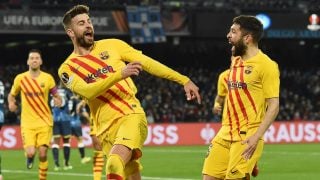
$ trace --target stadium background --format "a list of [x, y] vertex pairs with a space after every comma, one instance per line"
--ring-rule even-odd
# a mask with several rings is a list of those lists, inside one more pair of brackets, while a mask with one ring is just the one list
[[[230, 47], [227, 42], [226, 36], [233, 17], [240, 14], [249, 14], [254, 15], [263, 14], [269, 16], [271, 24], [265, 31], [265, 35], [260, 45], [261, 49], [279, 64], [281, 76], [280, 112], [275, 123], [265, 137], [268, 143], [305, 143], [320, 143], [320, 137], [320, 95], [319, 64], [320, 33], [319, 29], [320, 2], [316, 0], [172, 0], [127, 1], [101, 0], [77, 1], [73, 0], [0, 0], [0, 52], [1, 56], [0, 67], [0, 78], [5, 84], [7, 94], [16, 74], [27, 70], [26, 60], [28, 51], [33, 48], [39, 48], [43, 54], [44, 63], [43, 68], [55, 75], [58, 67], [72, 50], [72, 45], [69, 39], [64, 33], [61, 25], [58, 20], [68, 8], [75, 4], [83, 3], [90, 6], [91, 12], [97, 19], [96, 34], [95, 39], [108, 38], [119, 38], [130, 43], [136, 34], [131, 33], [126, 12], [128, 5], [155, 5], [159, 7], [162, 27], [166, 38], [166, 42], [132, 43], [134, 47], [176, 70], [188, 75], [199, 85], [203, 99], [202, 106], [195, 103], [186, 103], [182, 88], [176, 84], [144, 74], [134, 79], [139, 90], [138, 96], [148, 115], [150, 133], [146, 145], [203, 145], [208, 143], [208, 139], [212, 138], [219, 127], [220, 117], [212, 115], [211, 109], [216, 90], [215, 84], [219, 73], [228, 67], [230, 56]], [[5, 126], [0, 135], [0, 149], [21, 149], [19, 134], [19, 117], [5, 110]], [[306, 150], [312, 159], [320, 159], [320, 155], [312, 150]], [[293, 145], [282, 151], [289, 157], [291, 150], [295, 149]], [[297, 148], [296, 153], [305, 154], [303, 148]], [[311, 14], [317, 14], [318, 19], [311, 21]], [[305, 176], [317, 179], [319, 173], [312, 176]], [[90, 146], [90, 139], [87, 135], [86, 142]], [[289, 177], [281, 175], [274, 178]], [[276, 149], [283, 146], [271, 146]], [[319, 150], [319, 145], [312, 148]], [[310, 25], [316, 29], [310, 30]], [[84, 133], [88, 134], [85, 126]], [[197, 126], [200, 128], [191, 129]]]

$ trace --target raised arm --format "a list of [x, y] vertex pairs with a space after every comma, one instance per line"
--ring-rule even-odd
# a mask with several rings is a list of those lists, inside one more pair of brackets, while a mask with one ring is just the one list
[[138, 75], [139, 73], [142, 69], [141, 64], [137, 62], [132, 62], [128, 64], [120, 71], [116, 71], [118, 72], [108, 74], [108, 77], [104, 79], [100, 79], [96, 81], [88, 82], [81, 78], [78, 74], [74, 72], [65, 64], [62, 65], [59, 70], [59, 74], [60, 78], [65, 85], [72, 91], [89, 100], [95, 98], [103, 93], [112, 86], [119, 81], [133, 75]]

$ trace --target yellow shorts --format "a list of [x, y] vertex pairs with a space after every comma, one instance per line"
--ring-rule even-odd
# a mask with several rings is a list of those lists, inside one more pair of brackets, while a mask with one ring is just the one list
[[111, 128], [108, 129], [98, 137], [101, 143], [103, 150], [106, 155], [108, 155], [111, 149], [114, 144], [120, 144], [125, 146], [133, 150], [133, 157], [134, 159], [138, 159], [142, 155], [141, 153], [141, 149], [145, 140], [147, 136], [147, 121], [145, 115], [146, 114], [129, 114], [118, 119], [113, 122]]
[[40, 146], [44, 145], [49, 147], [52, 137], [53, 131], [51, 126], [42, 126], [44, 127], [30, 128], [21, 128], [22, 141], [23, 141], [24, 148], [26, 148], [30, 146], [33, 146], [37, 148]]
[[246, 147], [246, 144], [242, 145], [240, 141], [232, 142], [221, 138], [216, 136], [212, 141], [208, 151], [206, 159], [205, 159], [202, 173], [210, 176], [222, 179], [233, 179], [244, 178], [248, 172], [250, 175], [255, 165], [260, 158], [263, 150], [264, 140], [259, 140], [257, 147], [251, 159], [247, 161], [240, 156]]

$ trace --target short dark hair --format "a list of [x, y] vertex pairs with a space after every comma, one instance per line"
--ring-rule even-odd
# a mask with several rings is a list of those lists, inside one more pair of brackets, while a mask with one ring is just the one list
[[37, 53], [41, 56], [39, 57], [42, 57], [42, 54], [40, 50], [38, 49], [33, 49], [29, 50], [29, 53], [28, 54], [33, 53]]
[[63, 25], [66, 30], [67, 28], [70, 24], [71, 23], [71, 19], [80, 14], [88, 14], [89, 16], [89, 7], [85, 5], [77, 5], [73, 7], [64, 14], [63, 19]]
[[252, 35], [253, 39], [254, 42], [257, 43], [260, 41], [263, 35], [263, 26], [262, 24], [256, 17], [248, 15], [241, 15], [239, 16], [238, 16], [233, 19], [233, 23], [236, 24], [240, 25], [240, 29], [244, 31], [244, 32]]

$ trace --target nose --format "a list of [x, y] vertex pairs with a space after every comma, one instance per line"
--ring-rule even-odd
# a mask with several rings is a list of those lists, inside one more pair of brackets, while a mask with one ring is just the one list
[[226, 36], [227, 38], [228, 40], [231, 36], [230, 35], [230, 31], [229, 34], [228, 32]]

